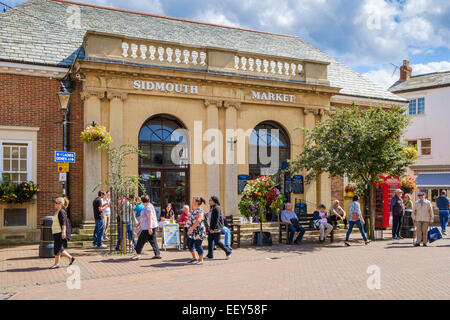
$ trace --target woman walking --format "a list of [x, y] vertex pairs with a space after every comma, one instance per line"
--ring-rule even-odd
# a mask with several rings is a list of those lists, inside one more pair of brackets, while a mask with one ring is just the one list
[[209, 221], [208, 244], [208, 253], [207, 258], [212, 259], [214, 258], [214, 248], [215, 244], [221, 248], [226, 254], [226, 259], [230, 258], [232, 251], [229, 247], [227, 247], [220, 241], [221, 233], [223, 229], [224, 225], [224, 218], [221, 211], [219, 200], [216, 196], [212, 196], [209, 201], [211, 209], [210, 217]]
[[364, 231], [363, 226], [365, 223], [364, 219], [361, 213], [361, 210], [360, 205], [358, 201], [359, 200], [359, 196], [353, 196], [353, 201], [350, 205], [349, 210], [350, 212], [349, 227], [348, 231], [346, 235], [345, 245], [350, 247], [349, 240], [350, 235], [352, 232], [353, 226], [356, 224], [358, 227], [364, 240], [366, 245], [370, 243], [370, 239], [369, 241], [366, 236]]
[[[187, 224], [188, 231], [187, 244], [189, 251], [191, 252], [192, 258], [188, 263], [199, 265], [203, 265], [203, 257], [204, 251], [202, 246], [202, 242], [206, 237], [206, 231], [204, 223], [204, 212], [201, 207], [201, 205], [206, 203], [205, 199], [201, 197], [194, 197], [192, 201], [191, 205], [193, 212], [189, 216], [189, 220]], [[197, 251], [198, 259], [196, 258], [195, 251]]]
[[55, 261], [53, 265], [49, 269], [56, 269], [60, 267], [60, 260], [61, 254], [69, 259], [69, 266], [72, 265], [75, 260], [65, 249], [67, 246], [67, 241], [70, 240], [71, 234], [71, 224], [66, 212], [66, 210], [70, 202], [65, 198], [60, 197], [54, 200], [55, 212], [53, 218], [52, 231], [54, 242], [54, 247]]
[[154, 252], [154, 257], [151, 259], [161, 259], [160, 253], [156, 239], [156, 232], [158, 225], [156, 214], [154, 207], [150, 202], [150, 199], [148, 195], [141, 196], [142, 203], [144, 206], [139, 217], [139, 221], [137, 227], [139, 227], [141, 232], [138, 239], [137, 244], [135, 247], [136, 255], [131, 258], [134, 260], [139, 260], [141, 256], [142, 249], [147, 241], [151, 244]]

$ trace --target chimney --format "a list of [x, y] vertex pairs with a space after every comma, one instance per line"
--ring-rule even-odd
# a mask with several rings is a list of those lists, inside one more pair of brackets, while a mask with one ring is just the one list
[[412, 69], [409, 65], [409, 61], [407, 60], [403, 60], [403, 64], [400, 68], [400, 81], [404, 81], [409, 79], [411, 77], [412, 73]]

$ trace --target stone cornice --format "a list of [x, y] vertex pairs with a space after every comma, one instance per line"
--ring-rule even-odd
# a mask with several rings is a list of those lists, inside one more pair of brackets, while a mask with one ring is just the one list
[[16, 74], [21, 75], [36, 76], [41, 77], [61, 79], [66, 75], [69, 70], [68, 68], [52, 67], [48, 66], [25, 64], [0, 61], [0, 73]]

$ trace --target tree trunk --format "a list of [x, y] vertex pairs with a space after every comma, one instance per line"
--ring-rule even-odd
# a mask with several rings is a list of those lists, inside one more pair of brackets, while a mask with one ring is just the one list
[[368, 202], [368, 206], [370, 218], [370, 220], [368, 228], [368, 236], [370, 240], [375, 240], [375, 219], [374, 200], [374, 192], [373, 183], [372, 183], [368, 185], [369, 192], [369, 196], [367, 200]]

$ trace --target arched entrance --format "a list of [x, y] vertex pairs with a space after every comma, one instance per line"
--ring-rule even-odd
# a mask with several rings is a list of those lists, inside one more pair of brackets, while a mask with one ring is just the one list
[[[185, 138], [174, 130], [185, 129], [179, 120], [169, 115], [158, 115], [147, 120], [141, 128], [139, 135], [139, 147], [145, 155], [139, 159], [139, 173], [143, 181], [143, 185], [147, 193], [150, 197], [159, 218], [162, 209], [166, 207], [167, 203], [172, 203], [174, 210], [178, 215], [184, 204], [189, 204], [189, 166], [188, 162], [174, 163], [172, 160], [172, 150]], [[182, 159], [184, 154], [188, 154], [189, 150], [184, 149], [179, 153]]]

